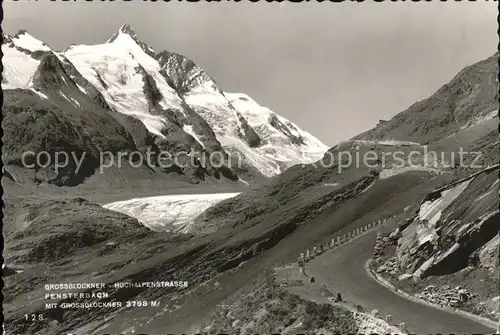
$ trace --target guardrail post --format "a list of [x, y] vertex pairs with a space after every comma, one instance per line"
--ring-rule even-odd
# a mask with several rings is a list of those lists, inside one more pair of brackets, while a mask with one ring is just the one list
[[400, 323], [399, 323], [398, 327], [402, 332], [407, 333], [408, 333], [406, 323], [402, 322]]
[[[499, 319], [497, 327], [496, 334], [500, 334], [500, 316], [499, 314]], [[500, 237], [500, 233], [499, 231], [499, 235]]]

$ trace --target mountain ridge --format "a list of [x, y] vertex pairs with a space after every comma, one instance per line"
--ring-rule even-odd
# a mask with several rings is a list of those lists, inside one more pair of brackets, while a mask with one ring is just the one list
[[[191, 167], [182, 172], [189, 174], [194, 182], [199, 182], [207, 176], [227, 175], [230, 180], [256, 180], [277, 175], [292, 165], [309, 163], [320, 158], [327, 147], [314, 137], [286, 119], [280, 123], [276, 122], [277, 116], [272, 111], [266, 122], [270, 125], [265, 138], [248, 123], [246, 115], [234, 107], [218, 84], [201, 68], [185, 56], [167, 51], [157, 53], [147, 44], [140, 40], [129, 24], [124, 24], [105, 44], [91, 45], [73, 45], [62, 51], [53, 50], [46, 44], [23, 30], [13, 36], [7, 35], [3, 46], [6, 63], [2, 84], [7, 93], [14, 88], [34, 90], [43, 100], [47, 90], [57, 91], [61, 85], [73, 85], [72, 91], [88, 95], [105, 109], [139, 120], [147, 129], [159, 150], [166, 150], [173, 153], [195, 149], [221, 156], [214, 164], [222, 164], [221, 169], [213, 166], [201, 170]], [[309, 141], [297, 142], [292, 132], [298, 133]], [[228, 166], [231, 160], [238, 159], [238, 166]], [[66, 99], [71, 101], [72, 92], [66, 92]], [[283, 149], [281, 156], [276, 153]], [[262, 108], [256, 103], [254, 108]]]

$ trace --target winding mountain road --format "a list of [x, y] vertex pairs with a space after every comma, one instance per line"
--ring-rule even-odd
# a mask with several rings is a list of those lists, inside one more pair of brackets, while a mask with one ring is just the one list
[[366, 272], [365, 263], [372, 255], [376, 237], [378, 230], [374, 230], [357, 237], [355, 243], [349, 242], [337, 248], [328, 251], [309, 262], [306, 267], [309, 275], [314, 276], [318, 282], [325, 283], [331, 292], [341, 292], [343, 299], [347, 302], [359, 304], [367, 310], [377, 309], [381, 316], [393, 315], [393, 323], [405, 322], [409, 332], [420, 334], [434, 334], [439, 333], [448, 334], [452, 333], [461, 334], [471, 334], [475, 333], [488, 334], [493, 334], [494, 330], [480, 323], [459, 315], [451, 313], [406, 299], [393, 292], [372, 279]]

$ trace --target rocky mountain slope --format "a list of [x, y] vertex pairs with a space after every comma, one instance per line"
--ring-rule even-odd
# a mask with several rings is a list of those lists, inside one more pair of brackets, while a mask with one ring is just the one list
[[430, 97], [414, 104], [388, 121], [381, 120], [376, 127], [355, 137], [355, 139], [374, 140], [387, 140], [396, 139], [402, 141], [411, 141], [423, 144], [429, 144], [450, 135], [461, 131], [483, 120], [492, 119], [497, 115], [499, 95], [498, 88], [498, 62], [499, 56], [498, 51], [495, 55], [467, 67], [462, 70], [448, 83], [444, 85]]
[[498, 202], [498, 180], [499, 170], [498, 165], [450, 184], [428, 194], [417, 209], [415, 215], [411, 215], [402, 222], [396, 230], [380, 241], [372, 264], [375, 271], [391, 280], [396, 286], [407, 290], [432, 303], [459, 308], [496, 320], [500, 312], [498, 305], [500, 281], [498, 275], [500, 267], [500, 216]]
[[[35, 152], [48, 151], [53, 161], [57, 151], [75, 152], [77, 156], [87, 152], [81, 171], [72, 176], [73, 166], [68, 166], [62, 173], [53, 166], [42, 168], [43, 174], [52, 176], [41, 178], [38, 170], [31, 179], [38, 183], [44, 182], [70, 186], [82, 183], [97, 168], [96, 159], [103, 150], [114, 156], [122, 153], [151, 152], [149, 164], [144, 162], [140, 168], [152, 165], [163, 173], [182, 175], [187, 182], [198, 183], [207, 179], [223, 179], [233, 182], [247, 183], [279, 174], [292, 165], [312, 162], [320, 158], [328, 147], [305, 131], [244, 95], [225, 93], [196, 63], [181, 55], [166, 51], [155, 53], [152, 48], [140, 40], [129, 25], [124, 25], [107, 43], [98, 45], [73, 45], [63, 51], [55, 51], [23, 30], [12, 36], [5, 35], [2, 46], [5, 67], [1, 83], [6, 95], [4, 108], [7, 121], [4, 125], [6, 131], [5, 142], [8, 149], [7, 165], [20, 166], [20, 154], [29, 149]], [[164, 151], [176, 158], [167, 168], [159, 167], [158, 158]], [[38, 138], [46, 127], [43, 137], [52, 139], [48, 142], [40, 138], [31, 143], [32, 137]], [[34, 114], [40, 115], [33, 120], [24, 119]]]

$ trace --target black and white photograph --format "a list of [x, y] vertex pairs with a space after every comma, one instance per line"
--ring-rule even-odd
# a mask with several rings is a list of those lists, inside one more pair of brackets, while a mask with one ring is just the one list
[[2, 127], [3, 335], [185, 335], [500, 334], [499, 69], [498, 1], [300, 1], [4, 0], [2, 5]]

